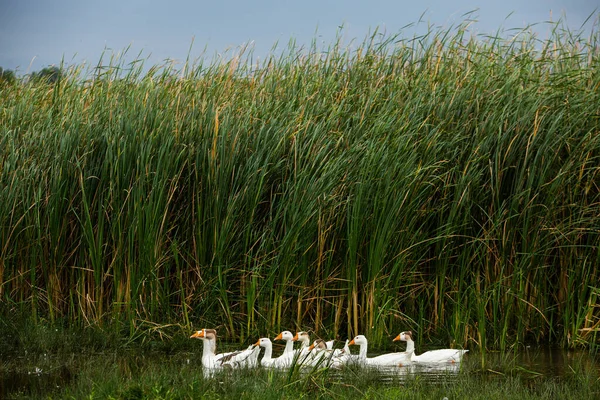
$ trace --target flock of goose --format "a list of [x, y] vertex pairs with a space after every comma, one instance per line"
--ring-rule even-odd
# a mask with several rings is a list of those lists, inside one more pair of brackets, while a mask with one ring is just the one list
[[[294, 365], [310, 367], [320, 366], [338, 368], [348, 364], [356, 364], [365, 366], [388, 367], [400, 367], [412, 364], [438, 365], [460, 363], [464, 354], [469, 350], [447, 349], [435, 350], [416, 355], [414, 351], [414, 342], [410, 331], [400, 333], [393, 341], [403, 341], [407, 343], [406, 351], [385, 354], [374, 357], [367, 357], [368, 341], [364, 335], [359, 335], [350, 341], [346, 340], [343, 349], [333, 349], [334, 341], [325, 342], [321, 339], [316, 339], [311, 345], [309, 334], [303, 331], [298, 332], [294, 335], [289, 331], [282, 331], [274, 340], [286, 342], [285, 349], [279, 357], [273, 357], [272, 341], [268, 338], [261, 338], [255, 343], [244, 350], [217, 354], [216, 349], [217, 336], [215, 329], [203, 329], [194, 333], [190, 338], [202, 339], [203, 343], [202, 365], [207, 372], [224, 368], [253, 368], [258, 366], [278, 368], [288, 368]], [[351, 354], [350, 346], [359, 345], [359, 355]], [[294, 349], [294, 342], [301, 342], [300, 349]], [[259, 363], [260, 348], [264, 348], [264, 354]]]

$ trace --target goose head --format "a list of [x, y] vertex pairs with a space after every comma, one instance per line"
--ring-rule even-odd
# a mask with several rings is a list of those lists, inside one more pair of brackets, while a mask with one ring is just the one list
[[301, 331], [296, 333], [292, 340], [295, 341], [301, 341], [303, 346], [303, 347], [307, 347], [309, 345], [310, 341], [309, 335], [308, 333], [304, 331]]
[[277, 340], [290, 341], [294, 340], [294, 335], [289, 331], [283, 331], [273, 340]]
[[316, 349], [318, 351], [327, 349], [326, 343], [321, 339], [316, 339], [309, 347], [309, 351], [311, 351], [314, 349]]
[[197, 331], [189, 337], [191, 338], [195, 338], [199, 339], [212, 341], [216, 341], [216, 330], [212, 329], [204, 329]]
[[213, 329], [203, 329], [196, 332], [189, 337], [191, 338], [202, 339], [203, 343], [203, 359], [207, 358], [211, 358], [215, 356], [216, 352], [216, 331]]
[[272, 345], [271, 340], [268, 338], [261, 338], [253, 345], [255, 346], [259, 346], [264, 348], [268, 347]]
[[365, 336], [363, 335], [358, 335], [347, 344], [349, 345], [365, 345], [367, 344], [367, 340]]
[[402, 332], [397, 336], [392, 340], [394, 341], [406, 341], [404, 342], [412, 341], [412, 332], [410, 331], [406, 331]]

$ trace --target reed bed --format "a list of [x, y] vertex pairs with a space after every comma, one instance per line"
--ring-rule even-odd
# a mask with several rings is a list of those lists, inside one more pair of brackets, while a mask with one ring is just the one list
[[467, 23], [448, 30], [432, 30], [416, 38], [375, 34], [360, 44], [300, 47], [292, 41], [286, 50], [257, 63], [247, 48], [227, 59], [189, 61], [179, 70], [168, 64], [145, 68], [140, 60], [128, 64], [120, 58], [103, 59], [96, 68], [70, 67], [56, 83], [25, 82], [0, 86], [0, 291], [4, 312], [31, 312], [34, 319], [63, 320], [78, 324], [105, 324], [115, 320], [131, 322], [132, 331], [141, 324], [177, 323], [186, 329], [218, 326], [221, 336], [239, 340], [295, 327], [312, 330], [322, 336], [345, 338], [359, 332], [380, 344], [402, 330], [413, 329], [420, 339], [434, 337], [445, 343], [485, 348], [504, 348], [530, 342], [593, 347], [599, 343], [600, 315], [600, 56], [597, 23], [588, 38], [555, 25], [549, 39], [541, 40], [526, 31], [492, 37], [470, 34]]

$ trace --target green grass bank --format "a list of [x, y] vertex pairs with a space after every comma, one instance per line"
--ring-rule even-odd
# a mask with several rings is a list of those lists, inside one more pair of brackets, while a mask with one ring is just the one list
[[311, 330], [323, 337], [346, 337], [360, 332], [379, 344], [405, 329], [416, 331], [418, 342], [431, 337], [461, 346], [502, 349], [529, 342], [596, 347], [600, 338], [600, 59], [598, 24], [586, 38], [556, 25], [547, 41], [519, 31], [511, 38], [471, 35], [465, 24], [449, 30], [432, 30], [418, 38], [375, 34], [361, 43], [300, 48], [292, 41], [280, 54], [257, 63], [248, 50], [223, 60], [189, 62], [178, 70], [167, 64], [146, 69], [140, 63], [104, 59], [96, 69], [70, 68], [54, 83], [35, 81], [0, 85], [0, 293], [3, 314], [31, 313], [34, 320], [60, 321], [83, 326], [128, 321], [132, 333], [141, 327], [152, 333], [167, 324], [177, 324], [184, 330], [217, 326], [222, 337], [240, 341], [295, 327]]

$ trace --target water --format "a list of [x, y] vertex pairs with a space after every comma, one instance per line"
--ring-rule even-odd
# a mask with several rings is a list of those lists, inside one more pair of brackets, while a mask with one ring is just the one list
[[60, 389], [70, 382], [73, 377], [73, 372], [68, 368], [64, 367], [60, 367], [50, 371], [45, 371], [37, 367], [31, 371], [11, 371], [3, 372], [0, 382], [0, 398], [6, 398], [11, 394], [18, 393], [26, 394], [35, 393], [45, 393]]
[[10, 397], [11, 394], [27, 394], [36, 393], [41, 394], [59, 390], [67, 384], [71, 382], [75, 373], [74, 363], [69, 359], [72, 357], [53, 357], [46, 354], [38, 356], [29, 356], [3, 357], [0, 369], [0, 398], [4, 399]]
[[[116, 365], [118, 369], [133, 375], [153, 365], [162, 365], [168, 369], [192, 368], [196, 371], [201, 368], [199, 352], [182, 352], [173, 354], [155, 353], [112, 352], [92, 354], [42, 355], [31, 356], [25, 354], [8, 357], [4, 356], [0, 365], [0, 399], [34, 394], [38, 397], [55, 393], [79, 379], [89, 379], [82, 370], [83, 366], [92, 364], [105, 365]], [[446, 382], [455, 378], [457, 374], [486, 372], [492, 377], [502, 377], [507, 371], [527, 377], [561, 378], [582, 370], [591, 370], [600, 372], [600, 364], [597, 358], [585, 352], [576, 352], [542, 348], [538, 349], [526, 349], [517, 353], [487, 353], [483, 369], [481, 354], [472, 351], [467, 354], [463, 363], [428, 366], [413, 365], [402, 367], [379, 369], [375, 372], [377, 380], [383, 383], [390, 382], [398, 383], [408, 378], [417, 376], [430, 382]], [[343, 378], [343, 372], [331, 371], [329, 375], [333, 379]]]

